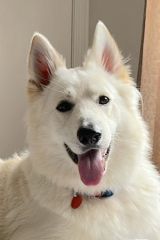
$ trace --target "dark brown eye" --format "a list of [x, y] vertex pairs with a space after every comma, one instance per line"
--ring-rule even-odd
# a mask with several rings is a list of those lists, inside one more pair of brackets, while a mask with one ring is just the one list
[[99, 104], [103, 104], [103, 105], [108, 103], [110, 100], [107, 96], [100, 96], [99, 99]]
[[66, 112], [72, 110], [72, 109], [74, 106], [74, 104], [66, 100], [61, 101], [57, 106], [56, 109], [60, 112]]

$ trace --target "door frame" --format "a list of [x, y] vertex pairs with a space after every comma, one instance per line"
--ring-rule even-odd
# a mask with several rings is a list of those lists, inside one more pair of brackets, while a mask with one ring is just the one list
[[89, 0], [72, 0], [72, 21], [71, 26], [72, 30], [71, 31], [72, 34], [71, 39], [71, 67], [73, 67], [81, 65], [83, 61], [84, 55], [86, 52], [88, 48], [89, 38]]

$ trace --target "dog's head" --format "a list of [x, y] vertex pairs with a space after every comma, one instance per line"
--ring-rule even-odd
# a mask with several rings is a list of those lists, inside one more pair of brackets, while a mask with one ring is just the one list
[[46, 38], [39, 34], [33, 36], [29, 58], [29, 70], [30, 78], [28, 87], [29, 101], [29, 117], [28, 122], [30, 151], [31, 151], [34, 166], [40, 173], [45, 175], [50, 178], [58, 184], [69, 187], [80, 189], [98, 189], [120, 185], [131, 177], [139, 151], [137, 149], [143, 148], [140, 138], [144, 137], [142, 134], [143, 125], [138, 112], [138, 93], [129, 75], [129, 71], [114, 40], [109, 32], [103, 24], [99, 22], [96, 27], [93, 44], [86, 57], [82, 67], [70, 69], [67, 69], [63, 58], [51, 45]]

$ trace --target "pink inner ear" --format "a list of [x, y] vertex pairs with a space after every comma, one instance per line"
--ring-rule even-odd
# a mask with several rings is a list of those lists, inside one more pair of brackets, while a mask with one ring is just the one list
[[48, 85], [50, 83], [51, 75], [51, 71], [49, 66], [49, 62], [48, 64], [46, 57], [41, 53], [36, 53], [34, 67], [35, 67], [35, 71], [37, 75], [37, 77], [39, 82], [44, 85]]
[[114, 65], [113, 61], [113, 57], [109, 49], [106, 47], [103, 52], [102, 59], [102, 63], [104, 67], [106, 70], [106, 71], [111, 72], [113, 72]]

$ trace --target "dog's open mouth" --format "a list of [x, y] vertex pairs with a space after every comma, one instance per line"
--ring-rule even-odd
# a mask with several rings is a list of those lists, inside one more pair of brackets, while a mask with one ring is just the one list
[[108, 157], [110, 150], [110, 146], [106, 149], [90, 149], [86, 152], [82, 154], [77, 155], [69, 148], [67, 144], [64, 144], [67, 151], [70, 157], [73, 161], [75, 163], [78, 165], [79, 172], [82, 182], [86, 185], [98, 185], [101, 180], [101, 179], [105, 172], [106, 161]]

